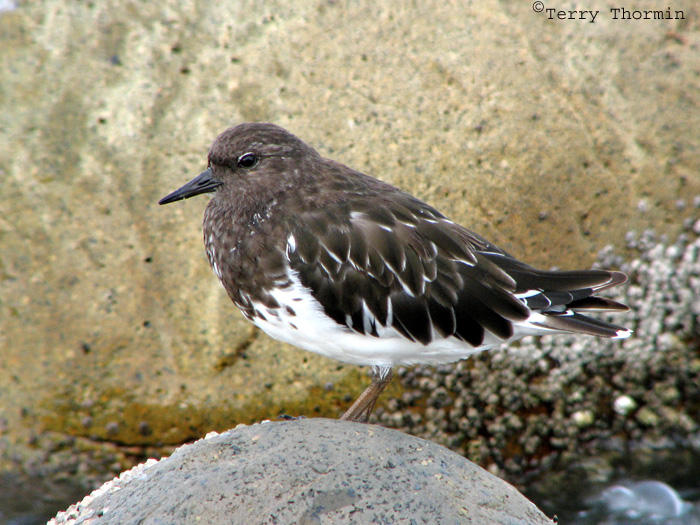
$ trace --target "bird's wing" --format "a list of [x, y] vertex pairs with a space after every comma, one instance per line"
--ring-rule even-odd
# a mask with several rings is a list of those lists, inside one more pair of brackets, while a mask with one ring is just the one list
[[[527, 305], [515, 295], [518, 285], [515, 279], [500, 267], [496, 257], [510, 257], [480, 237], [448, 220], [434, 209], [407, 194], [397, 193], [386, 199], [379, 199], [374, 207], [361, 199], [351, 200], [301, 214], [290, 225], [291, 237], [286, 250], [290, 266], [331, 318], [356, 332], [377, 336], [380, 327], [391, 326], [408, 339], [427, 344], [437, 337], [455, 336], [474, 346], [482, 344], [485, 329], [505, 340], [513, 335], [513, 322], [525, 321], [531, 312]], [[493, 258], [482, 254], [493, 253]]]

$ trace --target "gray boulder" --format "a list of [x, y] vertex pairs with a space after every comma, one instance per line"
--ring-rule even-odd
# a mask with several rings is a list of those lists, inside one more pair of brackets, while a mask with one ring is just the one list
[[388, 428], [324, 419], [304, 419], [291, 421], [239, 426], [222, 434], [212, 433], [204, 439], [178, 449], [173, 455], [158, 462], [152, 460], [122, 474], [50, 521], [50, 525], [73, 523], [109, 524], [116, 523], [164, 524], [175, 523], [283, 523], [311, 524], [332, 523], [425, 523], [544, 524], [553, 523], [512, 486], [462, 457], [436, 444]]

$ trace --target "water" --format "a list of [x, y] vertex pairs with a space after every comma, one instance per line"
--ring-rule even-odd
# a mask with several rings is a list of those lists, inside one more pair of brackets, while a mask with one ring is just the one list
[[[627, 524], [644, 525], [700, 525], [700, 505], [686, 500], [681, 494], [666, 483], [652, 480], [633, 482], [622, 482], [606, 488], [588, 500], [586, 509], [576, 513], [571, 522], [574, 525], [623, 525]], [[697, 493], [685, 497], [698, 497]]]

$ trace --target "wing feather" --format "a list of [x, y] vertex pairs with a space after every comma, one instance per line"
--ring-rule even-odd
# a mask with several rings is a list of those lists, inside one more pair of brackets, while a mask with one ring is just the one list
[[[444, 337], [455, 336], [474, 345], [481, 344], [486, 329], [505, 340], [513, 334], [512, 322], [527, 318], [529, 309], [506, 289], [515, 287], [515, 282], [497, 265], [475, 252], [468, 235], [433, 209], [413, 198], [403, 198], [374, 209], [345, 202], [344, 215], [337, 210], [317, 210], [297, 217], [292, 227], [296, 245], [289, 253], [290, 266], [300, 277], [331, 318], [357, 332], [366, 334], [368, 326], [391, 326], [408, 339], [428, 344], [437, 336]], [[479, 247], [490, 246], [475, 236]], [[378, 335], [377, 330], [368, 330], [373, 335]]]
[[622, 310], [626, 306], [611, 300], [594, 296], [596, 292], [624, 282], [626, 278], [623, 273], [600, 270], [564, 271], [543, 271], [522, 263], [476, 234], [448, 220], [433, 208], [406, 194], [397, 192], [380, 199], [382, 205], [370, 206], [360, 194], [325, 208], [302, 213], [289, 224], [296, 246], [287, 251], [290, 266], [332, 319], [351, 330], [380, 337], [383, 327], [390, 326], [409, 340], [428, 345], [435, 337], [456, 337], [474, 346], [482, 345], [487, 331], [505, 341], [514, 335], [514, 325], [520, 323], [561, 331], [577, 331], [615, 338], [621, 328], [582, 315], [573, 311]]

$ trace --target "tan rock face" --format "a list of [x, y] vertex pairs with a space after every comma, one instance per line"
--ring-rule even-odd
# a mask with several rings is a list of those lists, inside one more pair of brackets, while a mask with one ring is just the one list
[[[22, 4], [15, 11], [0, 13], [0, 175], [0, 393], [7, 440], [25, 443], [32, 428], [132, 444], [175, 443], [280, 412], [337, 415], [344, 394], [362, 387], [340, 388], [355, 377], [334, 363], [281, 345], [248, 328], [208, 268], [201, 241], [201, 217], [206, 198], [160, 209], [157, 200], [205, 168], [207, 148], [221, 130], [242, 121], [265, 120], [285, 126], [327, 156], [405, 188], [532, 264], [568, 268], [590, 265], [594, 253], [608, 243], [620, 244], [626, 230], [654, 227], [673, 236], [692, 210], [676, 204], [700, 194], [699, 32], [689, 21], [616, 21], [602, 12], [595, 23], [547, 20], [526, 5], [422, 3], [417, 7], [311, 2], [183, 4], [179, 2], [144, 4], [54, 2]], [[693, 1], [674, 4], [689, 16]]]

